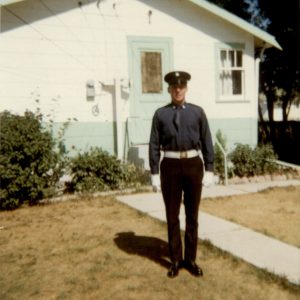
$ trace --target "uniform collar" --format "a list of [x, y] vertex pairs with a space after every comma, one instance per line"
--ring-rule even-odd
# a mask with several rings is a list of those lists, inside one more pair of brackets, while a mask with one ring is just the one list
[[174, 109], [179, 108], [186, 109], [187, 105], [187, 103], [185, 102], [181, 105], [176, 105], [172, 103], [171, 104], [172, 108]]

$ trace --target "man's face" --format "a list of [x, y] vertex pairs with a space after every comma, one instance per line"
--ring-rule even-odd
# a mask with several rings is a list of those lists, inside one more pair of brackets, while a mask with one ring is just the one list
[[173, 85], [169, 86], [168, 91], [170, 93], [172, 100], [173, 103], [178, 105], [182, 104], [185, 100], [185, 96], [187, 91], [187, 85], [185, 84], [181, 84], [177, 85]]

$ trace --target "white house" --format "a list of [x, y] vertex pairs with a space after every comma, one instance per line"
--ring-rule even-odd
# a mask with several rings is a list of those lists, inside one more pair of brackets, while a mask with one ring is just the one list
[[[155, 109], [171, 101], [163, 80], [164, 74], [171, 70], [185, 70], [193, 76], [189, 84], [188, 101], [200, 105], [206, 110], [213, 136], [219, 128], [227, 138], [229, 147], [238, 142], [257, 145], [259, 56], [267, 46], [282, 49], [274, 37], [248, 23], [234, 15], [204, 0], [22, 0], [1, 0], [0, 55], [0, 111], [6, 110], [20, 114], [27, 110], [34, 110], [39, 107], [46, 119], [53, 119], [57, 129], [69, 118], [72, 120], [65, 134], [67, 149], [74, 147], [86, 152], [91, 146], [98, 146], [123, 159], [137, 155], [146, 156], [152, 116]], [[147, 168], [145, 156], [141, 163]]]

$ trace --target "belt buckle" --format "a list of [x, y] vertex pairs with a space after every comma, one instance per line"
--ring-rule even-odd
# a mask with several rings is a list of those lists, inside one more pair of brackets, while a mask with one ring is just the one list
[[180, 151], [180, 159], [187, 158], [188, 154], [187, 156], [187, 151]]

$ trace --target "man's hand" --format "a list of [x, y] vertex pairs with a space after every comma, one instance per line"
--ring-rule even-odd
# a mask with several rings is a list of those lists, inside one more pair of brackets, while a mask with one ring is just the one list
[[154, 174], [152, 175], [151, 176], [151, 181], [152, 187], [154, 192], [161, 192], [161, 187], [160, 178], [159, 174]]
[[208, 171], [207, 170], [204, 174], [203, 178], [202, 183], [205, 187], [209, 187], [213, 185], [214, 182], [213, 181], [214, 176], [213, 172]]

